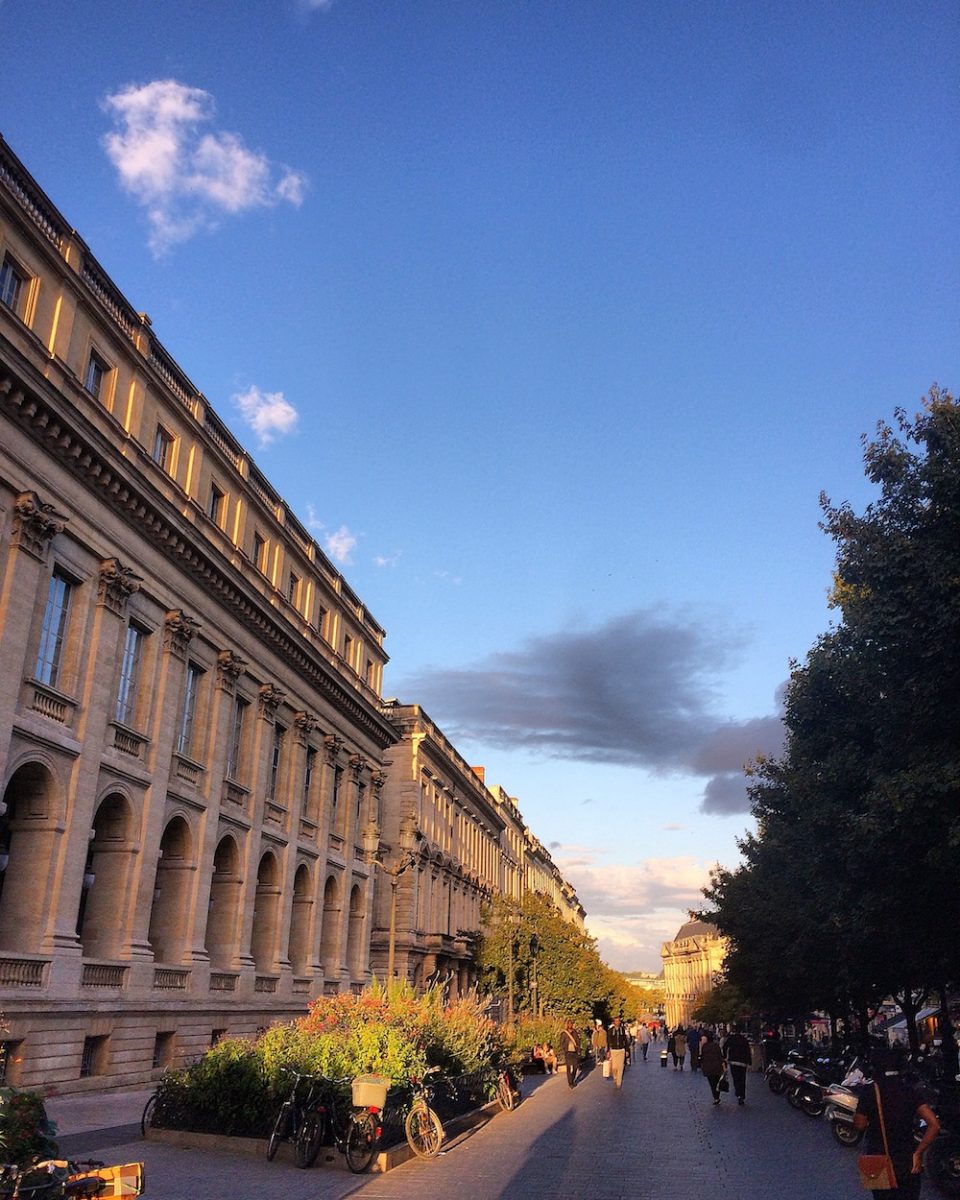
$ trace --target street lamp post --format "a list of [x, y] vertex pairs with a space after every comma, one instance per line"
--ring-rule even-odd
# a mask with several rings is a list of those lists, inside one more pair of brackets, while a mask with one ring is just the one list
[[401, 854], [390, 866], [379, 859], [380, 832], [373, 822], [363, 832], [363, 847], [369, 864], [379, 869], [389, 877], [391, 890], [388, 947], [387, 979], [392, 982], [394, 975], [396, 943], [397, 894], [400, 877], [418, 860], [413, 851], [419, 839], [415, 821], [409, 817], [404, 817], [400, 824], [399, 839]]
[[520, 914], [514, 911], [509, 914], [508, 971], [508, 1027], [512, 1029], [514, 1022], [514, 943], [521, 921]]

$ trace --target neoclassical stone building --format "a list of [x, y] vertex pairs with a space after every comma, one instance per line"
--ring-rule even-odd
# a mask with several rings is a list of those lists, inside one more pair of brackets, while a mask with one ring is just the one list
[[546, 851], [524, 825], [516, 801], [501, 788], [487, 788], [483, 767], [470, 766], [421, 707], [390, 700], [381, 709], [398, 731], [399, 743], [391, 748], [383, 794], [383, 829], [373, 834], [382, 837], [385, 870], [377, 872], [371, 955], [373, 970], [382, 977], [388, 973], [393, 924], [394, 973], [418, 986], [435, 974], [449, 979], [452, 992], [461, 994], [475, 983], [472, 942], [480, 928], [482, 904], [497, 894], [518, 901], [527, 890], [545, 895], [566, 917], [582, 926], [585, 914], [571, 886], [564, 881]]
[[298, 1012], [318, 992], [362, 987], [369, 981], [370, 877], [360, 831], [378, 825], [383, 753], [397, 735], [379, 708], [384, 632], [156, 338], [146, 315], [136, 313], [5, 144], [0, 144], [0, 678], [0, 1005], [6, 1024], [2, 1062], [8, 1080], [27, 1085], [109, 1075], [114, 1082], [147, 1077], [151, 1069], [197, 1054], [225, 1030], [242, 1033]]
[[149, 318], [132, 306], [0, 137], [0, 679], [0, 946], [0, 1082], [71, 1089], [137, 1082], [199, 1054], [222, 1034], [251, 1034], [274, 1020], [295, 1018], [317, 994], [362, 989], [396, 957], [396, 971], [420, 986], [438, 971], [458, 992], [472, 983], [471, 953], [483, 898], [537, 890], [582, 926], [584, 910], [506, 791], [489, 788], [420, 709], [381, 700], [385, 632], [156, 337]]
[[663, 962], [666, 1020], [671, 1029], [681, 1023], [685, 1025], [690, 1021], [692, 1012], [712, 989], [715, 975], [721, 970], [728, 945], [715, 926], [701, 921], [690, 921], [681, 927], [673, 940], [663, 943], [661, 954]]

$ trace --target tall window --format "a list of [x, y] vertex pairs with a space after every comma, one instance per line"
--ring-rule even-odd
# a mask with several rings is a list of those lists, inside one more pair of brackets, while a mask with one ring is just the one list
[[300, 584], [300, 579], [295, 573], [291, 571], [288, 578], [287, 599], [290, 604], [296, 606], [299, 598]]
[[110, 369], [106, 362], [97, 353], [92, 351], [88, 362], [84, 385], [85, 389], [96, 399], [103, 399], [102, 395], [105, 378]]
[[249, 705], [247, 701], [240, 697], [236, 697], [234, 707], [230, 749], [227, 767], [227, 774], [230, 779], [238, 780], [242, 762], [242, 749], [246, 715]]
[[197, 708], [197, 700], [200, 681], [203, 672], [196, 664], [190, 663], [187, 668], [180, 724], [178, 732], [176, 747], [177, 752], [188, 757], [192, 756]]
[[357, 792], [356, 819], [359, 821], [361, 814], [366, 792], [366, 785], [363, 783], [358, 783]]
[[174, 437], [163, 425], [157, 424], [152, 455], [154, 461], [160, 468], [169, 473], [172, 468]]
[[322, 637], [326, 637], [326, 623], [328, 614], [326, 609], [321, 605], [317, 609], [316, 627]]
[[6, 255], [0, 268], [0, 301], [6, 306], [19, 314], [21, 301], [26, 280], [26, 275], [10, 256]]
[[226, 504], [226, 498], [225, 494], [215, 483], [211, 483], [207, 514], [212, 521], [219, 527], [223, 526]]
[[302, 802], [302, 810], [305, 815], [309, 810], [309, 803], [317, 757], [317, 750], [311, 747], [307, 747]]
[[64, 643], [73, 588], [73, 584], [62, 575], [55, 571], [50, 580], [42, 627], [35, 674], [38, 681], [52, 687], [57, 685], [61, 672]]
[[122, 724], [132, 725], [135, 719], [144, 637], [143, 632], [134, 625], [129, 623], [126, 632], [115, 713], [115, 719]]
[[333, 771], [332, 806], [333, 811], [336, 811], [338, 803], [343, 771], [342, 767], [335, 765]]
[[270, 775], [267, 794], [270, 799], [276, 799], [283, 743], [286, 730], [277, 723], [274, 728], [274, 736], [271, 756]]
[[344, 635], [343, 644], [343, 657], [347, 664], [352, 666], [353, 651], [354, 643], [353, 639], [348, 635]]
[[266, 574], [267, 560], [267, 545], [266, 540], [255, 530], [253, 540], [253, 558], [254, 564], [260, 572]]

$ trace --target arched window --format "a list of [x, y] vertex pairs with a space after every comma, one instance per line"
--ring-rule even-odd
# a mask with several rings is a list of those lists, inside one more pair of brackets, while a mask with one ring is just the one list
[[189, 827], [183, 817], [175, 816], [167, 825], [160, 841], [160, 856], [157, 867], [148, 936], [157, 963], [180, 964], [184, 954], [188, 931], [187, 892], [192, 861], [192, 839]]
[[129, 901], [128, 890], [132, 864], [131, 842], [133, 819], [129, 802], [123, 794], [113, 792], [100, 803], [93, 821], [92, 836], [88, 846], [78, 916], [77, 930], [85, 958], [115, 958], [121, 955], [125, 941], [125, 920]]
[[337, 877], [332, 874], [326, 880], [324, 890], [323, 913], [320, 953], [326, 982], [339, 981], [340, 975], [340, 961], [339, 957], [341, 904], [339, 883]]
[[208, 905], [208, 912], [205, 935], [205, 947], [209, 956], [211, 967], [220, 970], [230, 970], [237, 966], [239, 929], [240, 925], [242, 881], [239, 868], [240, 856], [236, 841], [232, 836], [225, 836], [220, 840], [215, 851]]
[[261, 858], [258, 871], [251, 939], [251, 952], [257, 972], [271, 972], [276, 969], [280, 892], [278, 863], [272, 852], [267, 852]]
[[352, 980], [357, 981], [364, 977], [364, 922], [365, 912], [362, 887], [356, 883], [350, 892], [347, 949], [347, 962]]
[[5, 810], [0, 818], [0, 948], [9, 951], [38, 952], [51, 895], [50, 871], [53, 860], [53, 839], [63, 836], [50, 828], [50, 817], [54, 800], [54, 780], [50, 772], [41, 762], [30, 762], [19, 767], [10, 779], [3, 796]]
[[293, 975], [303, 977], [311, 973], [310, 953], [310, 937], [313, 901], [310, 870], [306, 864], [301, 864], [295, 873], [289, 944], [289, 955]]

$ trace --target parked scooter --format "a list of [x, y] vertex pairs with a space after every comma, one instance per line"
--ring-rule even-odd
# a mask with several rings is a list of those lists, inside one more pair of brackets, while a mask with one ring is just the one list
[[827, 1088], [846, 1076], [854, 1060], [850, 1060], [848, 1051], [839, 1056], [822, 1055], [815, 1057], [808, 1065], [785, 1069], [784, 1074], [788, 1079], [787, 1096], [789, 1103], [813, 1118], [818, 1118], [825, 1112], [827, 1105]]
[[808, 1055], [798, 1050], [790, 1050], [784, 1060], [773, 1060], [764, 1071], [764, 1076], [770, 1090], [777, 1095], [783, 1094], [795, 1079], [799, 1071], [810, 1066], [811, 1061]]
[[826, 1105], [825, 1114], [829, 1122], [831, 1133], [837, 1142], [848, 1147], [857, 1146], [862, 1141], [865, 1130], [856, 1128], [854, 1122], [859, 1098], [858, 1087], [871, 1083], [861, 1068], [860, 1060], [855, 1058], [850, 1070], [840, 1084], [828, 1084], [825, 1094]]

